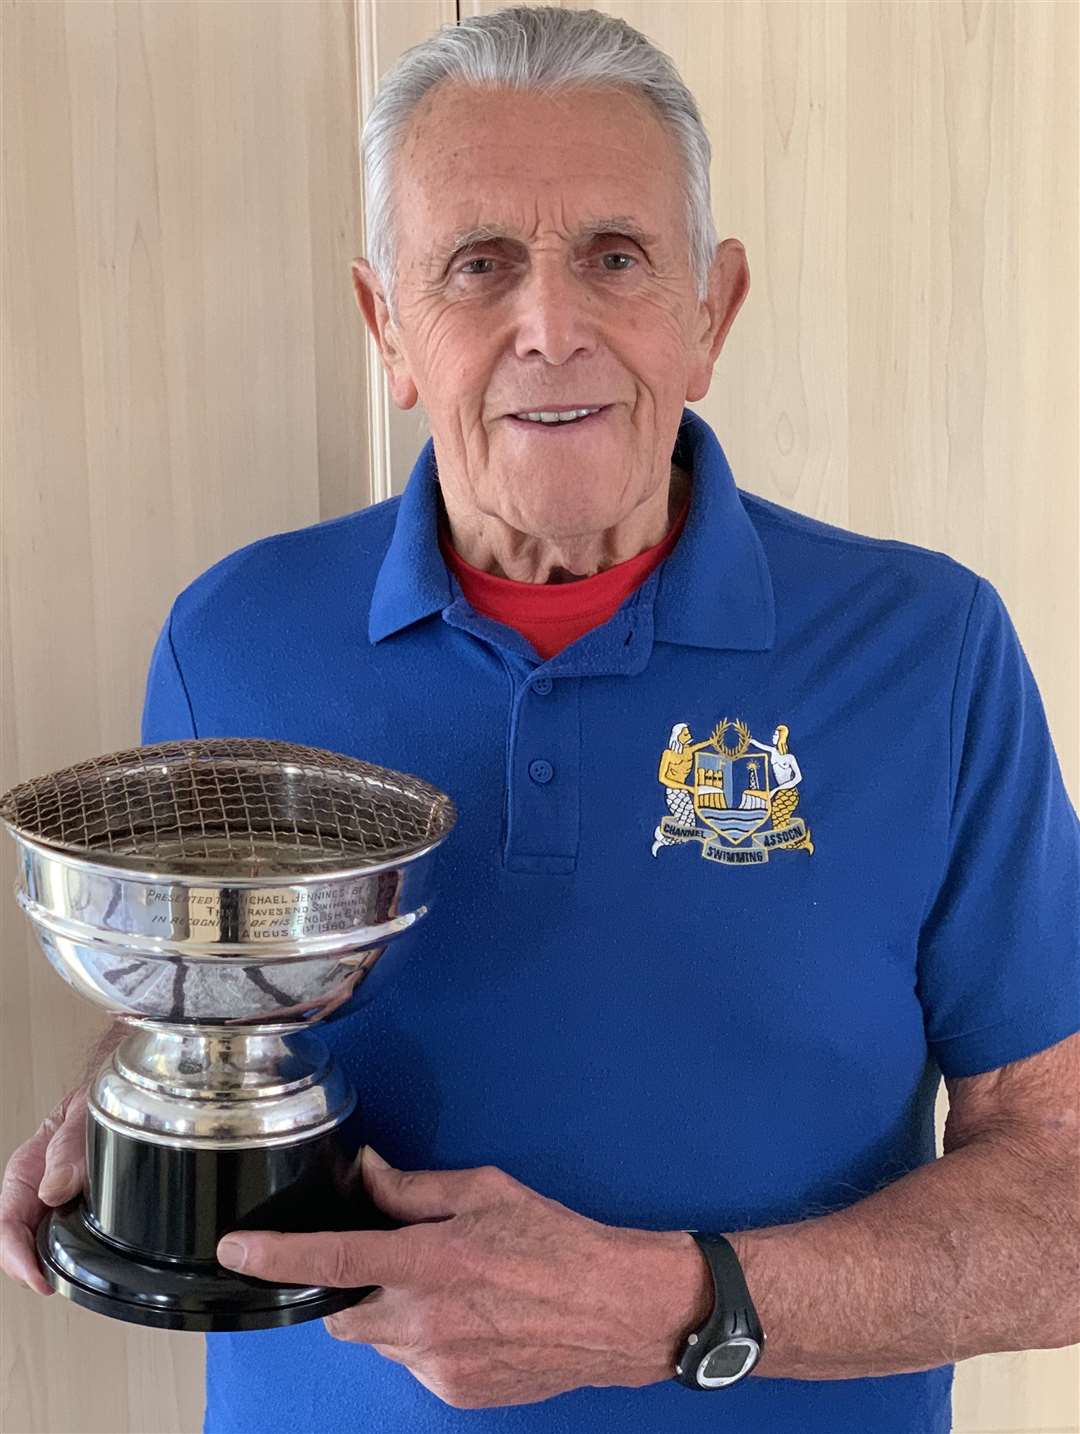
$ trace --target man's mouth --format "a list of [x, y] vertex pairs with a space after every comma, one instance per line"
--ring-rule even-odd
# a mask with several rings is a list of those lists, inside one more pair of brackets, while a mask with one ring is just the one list
[[536, 432], [557, 432], [563, 429], [592, 427], [603, 420], [611, 405], [572, 407], [568, 407], [552, 410], [523, 411], [505, 416], [509, 422], [520, 429]]

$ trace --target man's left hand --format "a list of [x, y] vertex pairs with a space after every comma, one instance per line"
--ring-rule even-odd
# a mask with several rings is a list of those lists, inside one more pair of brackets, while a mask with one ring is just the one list
[[601, 1224], [537, 1193], [494, 1166], [455, 1171], [400, 1171], [382, 1164], [370, 1149], [363, 1159], [363, 1178], [372, 1199], [389, 1216], [404, 1223], [400, 1229], [296, 1234], [244, 1230], [227, 1238], [243, 1245], [243, 1264], [218, 1245], [221, 1263], [260, 1279], [343, 1288], [381, 1286], [359, 1303], [324, 1319], [326, 1330], [336, 1339], [369, 1344], [385, 1357], [402, 1364], [435, 1395], [454, 1408], [479, 1408], [531, 1403], [583, 1386], [638, 1387], [671, 1377], [681, 1336], [706, 1318], [712, 1306], [711, 1277], [694, 1241], [688, 1233], [639, 1230]]

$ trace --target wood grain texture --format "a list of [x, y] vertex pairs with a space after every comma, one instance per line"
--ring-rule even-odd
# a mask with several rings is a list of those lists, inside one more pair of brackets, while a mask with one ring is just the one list
[[[3, 733], [0, 786], [136, 741], [150, 650], [175, 594], [218, 558], [256, 538], [364, 506], [370, 499], [365, 330], [354, 300], [348, 264], [362, 249], [355, 8], [351, 0], [330, 4], [98, 3], [3, 5], [3, 312], [2, 331], [4, 607], [0, 645]], [[41, 1300], [4, 1280], [0, 1426], [8, 1433], [87, 1431], [184, 1434], [202, 1427], [202, 1338], [147, 1330], [93, 1316], [57, 1296]], [[4, 1096], [0, 1159], [5, 1159], [79, 1075], [91, 1036], [106, 1023], [52, 973], [12, 898], [14, 847], [4, 834], [0, 862], [4, 1002], [0, 1043]]]
[[[416, 3], [402, 3], [398, 0], [357, 0], [358, 66], [361, 122], [369, 110], [381, 77], [405, 51], [437, 31], [442, 25], [456, 23], [457, 0], [420, 0]], [[430, 425], [420, 404], [405, 413], [393, 406], [375, 340], [367, 333], [368, 406], [371, 422], [372, 502], [384, 500], [403, 491], [419, 451], [430, 436]]]

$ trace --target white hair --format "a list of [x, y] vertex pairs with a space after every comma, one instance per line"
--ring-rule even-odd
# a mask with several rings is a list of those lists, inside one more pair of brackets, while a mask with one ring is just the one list
[[386, 295], [391, 319], [396, 322], [398, 266], [394, 203], [394, 163], [412, 114], [428, 91], [443, 80], [455, 80], [481, 88], [526, 90], [549, 95], [571, 89], [622, 88], [651, 100], [659, 119], [674, 140], [684, 160], [683, 191], [685, 196], [690, 265], [699, 302], [707, 296], [708, 274], [719, 242], [711, 210], [710, 179], [711, 145], [695, 101], [668, 55], [622, 19], [593, 9], [575, 10], [552, 6], [517, 5], [443, 25], [435, 34], [407, 50], [382, 80], [362, 131], [368, 259]]
[[678, 735], [686, 725], [684, 722], [678, 722], [673, 726], [668, 745], [669, 749], [677, 753], [682, 753], [684, 746]]

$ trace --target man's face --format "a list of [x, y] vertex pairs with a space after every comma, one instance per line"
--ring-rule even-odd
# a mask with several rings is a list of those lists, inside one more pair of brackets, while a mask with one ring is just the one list
[[[357, 300], [380, 345], [394, 400], [403, 409], [421, 401], [430, 421], [440, 479], [448, 504], [496, 516], [521, 533], [558, 540], [607, 530], [668, 485], [673, 442], [684, 403], [705, 396], [716, 357], [749, 286], [745, 254], [738, 240], [725, 241], [711, 270], [709, 298], [699, 304], [689, 264], [681, 158], [649, 104], [625, 92], [590, 91], [557, 98], [478, 90], [444, 82], [422, 102], [400, 151], [397, 176], [398, 328], [391, 324], [367, 261], [353, 263]], [[511, 417], [519, 412], [599, 405], [603, 411], [582, 421], [549, 426]], [[455, 236], [484, 224], [506, 235], [456, 248]]]

